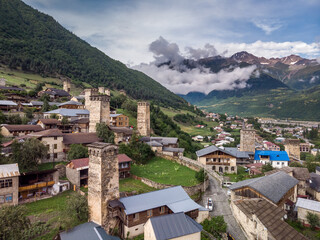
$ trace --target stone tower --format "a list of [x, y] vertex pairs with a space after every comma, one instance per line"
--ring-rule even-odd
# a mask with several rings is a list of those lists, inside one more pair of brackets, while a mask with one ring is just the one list
[[253, 129], [248, 129], [244, 128], [240, 130], [240, 151], [248, 151], [255, 152], [255, 130]]
[[89, 132], [96, 132], [96, 125], [99, 123], [104, 123], [109, 126], [110, 118], [110, 97], [106, 95], [96, 94], [89, 96], [89, 101], [90, 105], [88, 110], [90, 111], [89, 120]]
[[117, 146], [109, 143], [96, 142], [88, 145], [89, 159], [88, 189], [88, 194], [89, 220], [101, 225], [109, 234], [110, 229], [114, 227], [116, 223], [115, 219], [109, 214], [108, 209], [108, 202], [119, 198], [119, 176], [118, 161], [117, 157], [118, 151]]
[[299, 159], [300, 159], [300, 140], [298, 139], [287, 139], [285, 142], [285, 150], [289, 156], [289, 157], [293, 157]]
[[147, 102], [138, 102], [137, 117], [137, 129], [140, 135], [143, 136], [150, 136], [150, 104]]
[[69, 79], [64, 79], [63, 82], [63, 90], [69, 93], [71, 88], [71, 83]]

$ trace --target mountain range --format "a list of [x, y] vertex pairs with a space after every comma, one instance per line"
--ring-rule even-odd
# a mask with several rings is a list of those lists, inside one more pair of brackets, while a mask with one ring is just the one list
[[102, 86], [117, 90], [125, 90], [128, 95], [136, 99], [151, 100], [158, 104], [167, 106], [182, 108], [187, 106], [187, 102], [182, 98], [176, 95], [151, 78], [141, 72], [128, 68], [122, 63], [111, 58], [96, 48], [93, 47], [63, 27], [53, 18], [36, 10], [19, 0], [0, 0], [0, 64], [8, 66], [12, 69], [19, 69], [28, 72], [38, 73], [44, 76], [67, 77], [71, 79], [74, 84], [84, 87], [85, 82], [90, 83], [93, 87]]

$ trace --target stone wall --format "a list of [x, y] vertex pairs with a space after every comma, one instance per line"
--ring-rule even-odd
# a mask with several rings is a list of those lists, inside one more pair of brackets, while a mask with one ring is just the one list
[[255, 130], [251, 129], [243, 129], [241, 130], [240, 131], [240, 151], [248, 151], [255, 152]]
[[147, 102], [138, 102], [137, 117], [137, 129], [140, 135], [143, 136], [150, 136], [150, 104]]
[[[133, 179], [134, 179], [138, 180], [147, 185], [154, 188], [158, 189], [162, 189], [176, 186], [177, 185], [173, 185], [158, 183], [146, 178], [135, 176], [136, 175], [131, 175]], [[183, 188], [188, 194], [190, 196], [194, 195], [200, 192], [200, 191], [203, 192], [206, 190], [209, 185], [209, 181], [208, 179], [203, 183], [201, 183], [197, 185], [188, 187], [182, 186]]]
[[289, 156], [290, 157], [294, 157], [298, 159], [300, 159], [300, 143], [299, 139], [287, 139], [285, 142], [285, 150]]
[[59, 174], [59, 178], [63, 178], [66, 177], [66, 165], [62, 164], [59, 164], [54, 167], [54, 168], [58, 170]]
[[80, 173], [75, 169], [74, 169], [67, 167], [66, 170], [66, 175], [68, 179], [72, 184], [78, 186], [76, 187], [80, 187]]

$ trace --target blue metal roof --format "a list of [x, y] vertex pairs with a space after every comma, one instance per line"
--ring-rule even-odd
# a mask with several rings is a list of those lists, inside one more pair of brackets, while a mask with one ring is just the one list
[[203, 227], [188, 216], [186, 215], [182, 212], [179, 213], [150, 218], [150, 221], [152, 225], [153, 230], [157, 240], [163, 240], [176, 238], [196, 233], [201, 232]]
[[47, 114], [59, 114], [63, 116], [74, 117], [78, 116], [79, 115], [89, 115], [90, 112], [88, 110], [84, 109], [69, 109], [61, 108], [59, 109], [54, 110], [50, 111], [44, 113]]
[[203, 207], [193, 201], [184, 190], [181, 186], [176, 186], [174, 187], [168, 188], [156, 191], [146, 193], [128, 197], [120, 198], [119, 201], [123, 204], [125, 208], [125, 212], [127, 215], [144, 211], [158, 207], [167, 206], [175, 213], [183, 211], [186, 212], [198, 209], [202, 211]]
[[261, 150], [256, 150], [255, 153], [254, 160], [260, 160], [260, 156], [269, 156], [271, 161], [290, 161], [289, 157], [286, 151], [279, 151]]

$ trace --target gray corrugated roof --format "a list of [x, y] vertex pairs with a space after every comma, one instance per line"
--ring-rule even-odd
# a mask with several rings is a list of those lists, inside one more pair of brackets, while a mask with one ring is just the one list
[[316, 211], [316, 212], [320, 212], [320, 202], [312, 200], [302, 198], [298, 198], [296, 205], [295, 210], [299, 207], [309, 210]]
[[233, 154], [231, 155], [235, 155], [238, 158], [250, 158], [249, 154], [250, 155], [254, 155], [254, 152], [248, 151], [240, 151], [235, 147], [225, 147], [224, 149], [229, 152]]
[[320, 192], [320, 175], [319, 175], [315, 173], [310, 173], [310, 188], [311, 188], [316, 191], [319, 192]]
[[0, 100], [0, 105], [5, 105], [16, 106], [19, 105], [15, 103], [15, 102], [7, 100]]
[[184, 236], [196, 233], [202, 231], [202, 226], [196, 222], [188, 216], [181, 212], [179, 213], [156, 217], [150, 218], [151, 223], [157, 240], [163, 240], [175, 238]]
[[69, 101], [65, 102], [58, 104], [58, 106], [71, 105], [82, 105], [82, 103], [75, 101]]
[[[168, 206], [171, 204], [178, 204], [178, 202], [182, 202], [181, 203], [178, 209], [183, 208], [186, 212], [197, 209], [202, 209], [203, 207], [194, 202], [188, 195], [181, 186], [177, 186], [173, 187], [155, 191], [146, 193], [128, 197], [120, 198], [119, 201], [123, 204], [125, 208], [125, 212], [127, 215], [144, 211], [158, 207], [164, 206]], [[192, 201], [185, 201], [190, 200]]]
[[16, 176], [20, 176], [19, 168], [17, 163], [13, 163], [15, 164], [6, 164], [0, 165], [0, 178], [4, 178]]
[[93, 222], [89, 222], [81, 224], [75, 227], [69, 231], [67, 231], [60, 233], [60, 236], [61, 240], [111, 240], [121, 240], [117, 237], [111, 236], [107, 234], [106, 233], [104, 229], [99, 225]]
[[182, 152], [183, 153], [184, 152], [184, 148], [177, 148], [163, 147], [163, 149], [162, 150], [166, 152]]
[[206, 148], [200, 150], [196, 152], [197, 156], [200, 157], [216, 151], [220, 151], [235, 157], [237, 157], [236, 154], [233, 153], [221, 148], [215, 147], [217, 146], [211, 145], [213, 146], [210, 146]]
[[258, 178], [250, 179], [239, 182], [233, 184], [229, 187], [231, 190], [235, 190], [244, 187], [249, 187], [255, 190], [263, 195], [275, 203], [278, 203], [281, 198], [293, 187], [299, 183], [300, 182], [296, 179], [281, 171], [270, 175]]
[[170, 137], [142, 137], [140, 140], [144, 142], [156, 141], [164, 145], [175, 144], [179, 143], [178, 142], [178, 138]]
[[91, 113], [88, 110], [84, 109], [71, 109], [59, 108], [61, 109], [57, 109], [50, 111], [44, 113], [47, 114], [59, 114], [63, 116], [74, 117], [78, 116], [79, 115], [88, 115]]
[[156, 147], [160, 147], [164, 146], [160, 143], [156, 141], [149, 141], [151, 142], [147, 142], [145, 143], [149, 145], [150, 146]]

